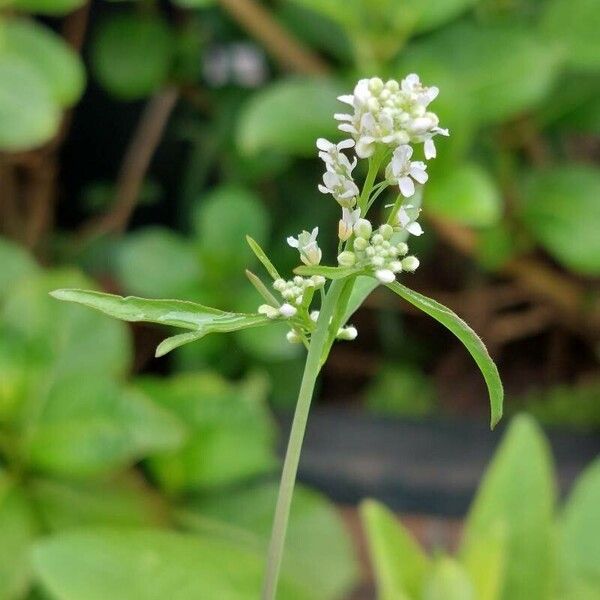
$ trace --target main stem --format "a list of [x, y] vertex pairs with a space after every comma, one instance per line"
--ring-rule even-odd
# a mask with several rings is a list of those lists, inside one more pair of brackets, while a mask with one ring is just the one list
[[282, 559], [289, 516], [302, 445], [304, 437], [312, 398], [316, 381], [320, 368], [321, 356], [326, 343], [329, 323], [343, 287], [343, 280], [332, 281], [321, 308], [316, 329], [312, 335], [309, 347], [297, 403], [283, 467], [268, 553], [265, 577], [261, 600], [275, 600], [279, 575]]

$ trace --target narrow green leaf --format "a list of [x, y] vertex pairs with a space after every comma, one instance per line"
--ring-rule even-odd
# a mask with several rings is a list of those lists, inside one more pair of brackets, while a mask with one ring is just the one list
[[187, 344], [191, 343], [200, 339], [207, 334], [203, 332], [192, 331], [194, 332], [188, 332], [169, 337], [162, 341], [155, 350], [155, 357], [159, 358], [167, 354], [173, 350]]
[[378, 597], [382, 600], [410, 600], [414, 598], [420, 598], [424, 578], [429, 565], [429, 560], [412, 537], [403, 527], [398, 519], [387, 509], [382, 505], [374, 501], [367, 501], [362, 504], [360, 509], [361, 519], [366, 534], [378, 589]]
[[430, 577], [426, 583], [422, 596], [423, 600], [479, 600], [475, 593], [474, 587], [470, 579], [468, 574], [458, 562], [451, 558], [443, 557], [436, 562]]
[[316, 265], [302, 265], [294, 268], [294, 273], [303, 276], [310, 276], [319, 275], [332, 280], [342, 279], [356, 274], [360, 272], [360, 269], [353, 267], [339, 267]]
[[251, 236], [246, 236], [247, 242], [254, 253], [258, 259], [263, 265], [269, 274], [274, 280], [281, 278], [277, 270], [258, 243]]
[[228, 332], [269, 323], [269, 319], [263, 315], [226, 312], [188, 301], [174, 300], [162, 300], [146, 299], [135, 297], [124, 297], [98, 292], [73, 289], [62, 289], [51, 292], [52, 296], [60, 300], [74, 302], [100, 311], [113, 317], [130, 322], [149, 322], [195, 330], [195, 334], [201, 333], [200, 337], [212, 332]]
[[245, 271], [247, 277], [257, 291], [265, 300], [269, 304], [273, 306], [278, 306], [279, 302], [264, 284], [260, 278], [252, 272], [248, 270]]
[[501, 418], [503, 410], [503, 399], [504, 395], [503, 386], [496, 366], [482, 341], [470, 327], [452, 311], [436, 301], [416, 292], [397, 282], [394, 282], [386, 286], [404, 299], [439, 322], [452, 332], [463, 344], [472, 356], [479, 367], [486, 382], [489, 394], [491, 407], [491, 428], [495, 426]]

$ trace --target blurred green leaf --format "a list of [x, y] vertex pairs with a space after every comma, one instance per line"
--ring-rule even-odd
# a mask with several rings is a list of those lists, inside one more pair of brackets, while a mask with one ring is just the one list
[[253, 262], [253, 256], [244, 236], [250, 235], [260, 244], [265, 244], [270, 228], [270, 217], [260, 198], [244, 188], [233, 185], [224, 185], [213, 190], [207, 195], [199, 199], [193, 215], [193, 226], [198, 245], [203, 261], [216, 277], [224, 281], [231, 274], [238, 274]]
[[336, 99], [345, 89], [339, 84], [329, 79], [309, 79], [291, 78], [274, 83], [256, 93], [247, 103], [240, 115], [237, 130], [237, 142], [242, 152], [253, 155], [270, 149], [300, 156], [312, 156], [316, 153], [315, 140], [319, 137], [338, 137], [337, 126], [331, 115], [339, 111], [340, 105]]
[[203, 8], [211, 6], [215, 4], [217, 0], [173, 0], [173, 3], [184, 8]]
[[[57, 535], [37, 543], [34, 554], [34, 567], [45, 588], [55, 597], [64, 600], [131, 600], [135, 598], [147, 600], [193, 600], [213, 598], [220, 600], [246, 600], [259, 596], [263, 570], [263, 558], [261, 554], [213, 537], [201, 537], [150, 529], [94, 528]], [[289, 582], [284, 573], [278, 597], [282, 600], [307, 600], [311, 597]]]
[[49, 479], [34, 479], [28, 485], [36, 506], [37, 513], [48, 530], [54, 531], [93, 525], [114, 525], [133, 526], [158, 525], [164, 522], [164, 507], [158, 497], [137, 478], [122, 475], [117, 479], [98, 483], [66, 482]]
[[389, 364], [383, 366], [368, 386], [365, 397], [365, 406], [371, 411], [381, 414], [411, 416], [421, 416], [434, 413], [437, 405], [437, 393], [432, 380], [428, 377], [417, 367], [406, 364]]
[[12, 152], [27, 150], [43, 144], [56, 134], [60, 122], [60, 110], [53, 100], [47, 82], [27, 60], [0, 55], [0, 150]]
[[265, 391], [263, 382], [251, 379], [240, 385], [232, 385], [217, 375], [206, 372], [201, 374], [178, 375], [169, 379], [147, 378], [141, 379], [138, 386], [158, 404], [170, 411], [186, 423], [190, 431], [188, 442], [181, 450], [154, 457], [150, 462], [150, 469], [163, 487], [172, 492], [180, 492], [193, 489], [209, 489], [242, 481], [271, 470], [276, 465], [273, 453], [273, 428], [264, 401]]
[[412, 537], [404, 528], [398, 519], [384, 506], [374, 501], [366, 501], [360, 506], [361, 520], [366, 534], [378, 589], [378, 597], [382, 600], [410, 600], [421, 597], [424, 582], [426, 573], [429, 568], [429, 560]]
[[481, 539], [487, 539], [499, 528], [506, 532], [506, 569], [499, 598], [503, 600], [547, 600], [551, 595], [554, 567], [554, 543], [553, 514], [555, 497], [551, 459], [545, 438], [532, 419], [521, 415], [513, 420], [484, 478], [468, 516], [461, 552], [461, 556], [468, 556], [479, 547]]
[[20, 11], [47, 15], [58, 16], [67, 14], [84, 5], [86, 0], [10, 0], [11, 6]]
[[564, 580], [563, 584], [567, 591], [571, 590], [570, 594], [566, 593], [565, 598], [580, 598], [574, 591], [580, 586], [585, 586], [597, 594], [600, 589], [600, 459], [598, 459], [587, 468], [578, 480], [565, 506], [560, 531], [560, 564]]
[[536, 172], [527, 179], [523, 194], [524, 198], [519, 215], [529, 231], [542, 246], [559, 261], [569, 268], [580, 273], [591, 276], [600, 274], [600, 184], [600, 174], [596, 168], [573, 164]]
[[541, 31], [550, 41], [559, 45], [564, 51], [569, 65], [577, 69], [596, 70], [600, 67], [600, 41], [598, 34], [600, 27], [600, 13], [597, 0], [549, 0], [546, 4], [541, 21]]
[[118, 385], [103, 377], [83, 376], [76, 375], [56, 382], [49, 390], [47, 396], [40, 400], [38, 413], [29, 425], [30, 429], [26, 447], [26, 458], [35, 470], [67, 477], [86, 477], [109, 473], [149, 455], [177, 449], [182, 445], [185, 431], [179, 420], [138, 391], [121, 389]]
[[45, 357], [46, 367], [57, 376], [68, 373], [98, 373], [121, 376], [128, 370], [131, 358], [131, 341], [126, 327], [122, 324], [79, 307], [58, 303], [47, 295], [51, 290], [65, 286], [89, 286], [93, 283], [75, 270], [52, 270], [21, 280], [9, 291], [4, 306], [0, 311], [0, 317], [15, 331], [21, 334], [25, 340], [35, 346], [39, 355]]
[[116, 273], [126, 293], [154, 298], [167, 297], [189, 297], [191, 291], [201, 279], [201, 267], [192, 245], [188, 240], [166, 228], [150, 227], [128, 234], [119, 247], [116, 258]]
[[29, 551], [36, 532], [33, 512], [24, 495], [6, 473], [0, 468], [0, 599], [5, 600], [21, 600], [29, 587], [30, 577]]
[[461, 319], [454, 312], [435, 301], [396, 282], [387, 285], [388, 288], [410, 303], [442, 324], [458, 338], [469, 352], [479, 367], [488, 387], [491, 409], [491, 427], [495, 426], [502, 416], [504, 391], [497, 368], [490, 356], [484, 344], [474, 331]]
[[[357, 574], [351, 541], [335, 508], [323, 496], [299, 485], [295, 490], [291, 511], [282, 570], [289, 581], [294, 581], [314, 600], [332, 600], [344, 597], [351, 589]], [[267, 483], [230, 493], [213, 495], [193, 501], [184, 508], [181, 522], [199, 533], [214, 534], [220, 531], [223, 537], [244, 547], [255, 548], [262, 552], [266, 552], [278, 490], [276, 483]]]
[[132, 13], [114, 15], [102, 22], [98, 28], [93, 39], [91, 59], [94, 72], [99, 82], [109, 93], [122, 100], [134, 100], [143, 98], [156, 91], [167, 82], [172, 63], [174, 51], [174, 41], [166, 21], [156, 16]]
[[31, 256], [20, 246], [4, 238], [0, 237], [0, 302], [2, 302], [12, 286], [18, 283], [19, 280], [36, 274], [39, 270], [37, 265]]
[[428, 211], [435, 215], [455, 222], [474, 227], [485, 227], [496, 224], [501, 217], [502, 201], [500, 194], [493, 179], [483, 168], [473, 163], [464, 163], [456, 168], [442, 173], [432, 179], [424, 189], [425, 201]]
[[30, 348], [20, 336], [5, 326], [0, 328], [0, 424], [12, 421], [16, 416], [25, 399], [32, 380], [34, 380], [38, 365], [36, 365]]
[[[401, 56], [398, 68], [402, 73], [417, 72], [424, 81], [436, 82], [445, 94], [444, 82], [450, 81], [454, 92], [450, 100], [457, 104], [466, 103], [469, 107], [469, 118], [476, 123], [498, 122], [534, 106], [549, 92], [560, 62], [557, 53], [525, 29], [505, 25], [501, 26], [464, 22], [443, 29], [409, 46]], [[439, 60], [440, 55], [445, 57], [444, 61]]]
[[473, 584], [477, 600], [499, 600], [501, 596], [506, 564], [506, 529], [498, 523], [497, 527], [491, 527], [485, 534], [481, 532], [477, 537], [472, 537], [468, 546], [462, 554], [461, 561]]
[[467, 573], [459, 563], [452, 559], [447, 557], [441, 557], [434, 565], [431, 573], [424, 587], [423, 600], [475, 600], [480, 598], [476, 596], [474, 587]]
[[194, 330], [183, 337], [167, 338], [156, 352], [162, 355], [183, 344], [200, 339], [209, 333], [220, 332], [228, 332], [265, 325], [271, 322], [265, 315], [226, 312], [188, 301], [176, 300], [145, 299], [130, 296], [126, 297], [77, 289], [59, 289], [51, 292], [52, 296], [57, 299], [84, 305], [121, 320], [132, 322], [148, 322]]
[[60, 106], [70, 106], [79, 100], [85, 86], [85, 72], [83, 64], [77, 53], [60, 37], [47, 27], [30, 19], [20, 18], [14, 18], [3, 21], [0, 25], [0, 57], [17, 58], [27, 63], [47, 84], [53, 100]]

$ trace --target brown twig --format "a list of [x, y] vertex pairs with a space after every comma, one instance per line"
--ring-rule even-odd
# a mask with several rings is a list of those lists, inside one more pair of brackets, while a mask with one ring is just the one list
[[124, 231], [138, 201], [141, 187], [152, 158], [161, 139], [166, 125], [178, 99], [178, 90], [172, 86], [158, 92], [150, 99], [145, 108], [124, 156], [116, 184], [115, 200], [109, 213], [83, 226], [79, 237], [85, 241], [110, 233], [120, 233]]
[[328, 73], [329, 69], [326, 63], [298, 40], [279, 23], [267, 9], [254, 0], [219, 0], [219, 4], [245, 29], [262, 44], [267, 51], [272, 55], [283, 68], [300, 73], [314, 75], [323, 75]]

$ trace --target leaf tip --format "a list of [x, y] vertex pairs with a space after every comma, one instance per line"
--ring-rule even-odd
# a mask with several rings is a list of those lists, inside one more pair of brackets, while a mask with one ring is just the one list
[[56, 289], [58, 290], [53, 290], [49, 292], [49, 295], [54, 298], [60, 300], [69, 300], [70, 298], [70, 291], [72, 290], [66, 289]]

